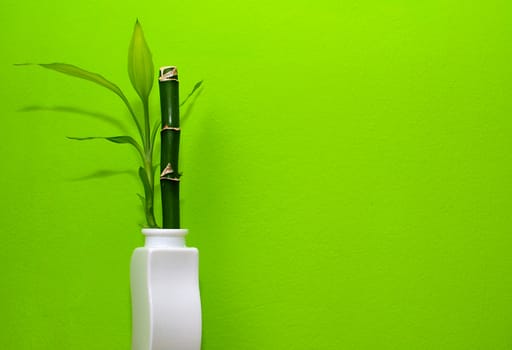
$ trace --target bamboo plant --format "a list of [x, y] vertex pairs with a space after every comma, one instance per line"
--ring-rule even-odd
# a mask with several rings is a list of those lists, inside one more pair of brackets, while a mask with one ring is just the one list
[[137, 170], [145, 195], [137, 195], [142, 199], [147, 227], [158, 227], [154, 213], [155, 191], [155, 172], [158, 166], [153, 163], [155, 141], [161, 125], [162, 146], [161, 151], [160, 179], [162, 194], [162, 206], [163, 228], [180, 228], [179, 193], [179, 181], [180, 175], [178, 171], [179, 143], [180, 130], [179, 121], [179, 108], [187, 102], [202, 85], [202, 81], [197, 83], [184, 101], [179, 102], [179, 89], [176, 67], [164, 67], [160, 70], [161, 114], [161, 120], [152, 120], [149, 110], [150, 96], [154, 81], [155, 72], [151, 53], [141, 26], [138, 19], [135, 24], [129, 47], [128, 60], [128, 72], [131, 83], [142, 103], [142, 112], [138, 114], [126, 96], [118, 86], [101, 75], [70, 64], [62, 63], [36, 64], [41, 67], [93, 82], [113, 92], [122, 100], [137, 131], [137, 136], [127, 135], [113, 136], [69, 137], [69, 139], [81, 141], [101, 139], [118, 144], [128, 144], [134, 147], [139, 156], [141, 162]]
[[179, 194], [180, 176], [178, 169], [180, 135], [181, 131], [180, 126], [179, 103], [179, 89], [178, 74], [175, 66], [161, 67], [159, 81], [161, 113], [161, 156], [160, 168], [161, 172], [160, 177], [162, 204], [163, 221], [162, 228], [180, 228]]

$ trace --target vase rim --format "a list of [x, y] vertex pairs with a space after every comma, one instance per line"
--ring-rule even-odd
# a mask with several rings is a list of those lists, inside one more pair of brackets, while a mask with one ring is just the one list
[[146, 236], [157, 236], [176, 237], [183, 237], [188, 234], [188, 229], [172, 229], [152, 228], [143, 228], [142, 230], [142, 234]]

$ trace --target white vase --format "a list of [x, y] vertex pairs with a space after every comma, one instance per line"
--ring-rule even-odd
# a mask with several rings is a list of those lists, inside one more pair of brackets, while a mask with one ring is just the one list
[[185, 236], [189, 230], [181, 229], [143, 229], [142, 232], [145, 236], [145, 246], [135, 249], [132, 256], [130, 272], [132, 307], [132, 350], [200, 350], [201, 344], [201, 309], [198, 278], [198, 249], [185, 247]]

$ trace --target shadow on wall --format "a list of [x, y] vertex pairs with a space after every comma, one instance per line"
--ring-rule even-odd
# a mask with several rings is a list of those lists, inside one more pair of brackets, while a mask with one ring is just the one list
[[103, 113], [70, 106], [44, 106], [35, 105], [23, 107], [17, 111], [19, 112], [38, 112], [45, 111], [58, 112], [68, 114], [76, 114], [80, 115], [94, 118], [105, 122], [116, 128], [121, 131], [125, 134], [129, 134], [129, 132], [124, 125], [118, 119], [111, 116]]

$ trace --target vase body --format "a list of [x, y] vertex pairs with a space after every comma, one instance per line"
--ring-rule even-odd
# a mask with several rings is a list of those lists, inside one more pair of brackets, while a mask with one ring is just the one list
[[130, 276], [132, 307], [132, 350], [200, 350], [201, 344], [201, 309], [198, 276], [198, 249], [186, 247], [184, 237], [188, 231], [181, 229], [143, 229], [142, 231], [146, 238], [145, 246], [135, 249], [131, 258]]

